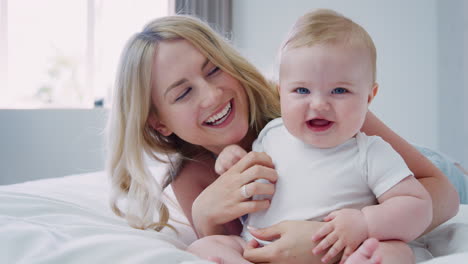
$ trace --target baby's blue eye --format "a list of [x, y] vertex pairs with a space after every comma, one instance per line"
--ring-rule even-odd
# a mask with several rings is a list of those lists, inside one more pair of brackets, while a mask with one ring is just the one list
[[348, 92], [348, 90], [344, 88], [339, 87], [334, 89], [333, 88], [332, 94], [343, 94]]
[[301, 87], [300, 88], [296, 88], [295, 92], [297, 92], [299, 94], [308, 94], [310, 93], [309, 89]]

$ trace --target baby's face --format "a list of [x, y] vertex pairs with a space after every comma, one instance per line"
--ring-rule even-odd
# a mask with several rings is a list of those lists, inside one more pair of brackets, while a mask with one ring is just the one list
[[363, 48], [352, 47], [341, 45], [321, 44], [308, 47], [293, 48], [285, 51], [281, 58], [279, 81], [280, 85], [281, 110], [284, 123], [289, 132], [296, 137], [308, 144], [321, 148], [335, 147], [353, 137], [361, 128], [365, 119], [369, 104], [377, 90], [377, 85], [373, 81], [372, 66], [369, 51]]

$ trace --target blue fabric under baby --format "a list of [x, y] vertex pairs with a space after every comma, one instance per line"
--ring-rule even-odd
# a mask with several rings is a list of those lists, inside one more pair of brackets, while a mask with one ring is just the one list
[[455, 166], [456, 161], [444, 154], [430, 149], [425, 147], [414, 145], [422, 154], [426, 157], [446, 175], [450, 181], [455, 187], [459, 195], [460, 199], [460, 203], [464, 204], [468, 204], [467, 183], [468, 178], [459, 168]]

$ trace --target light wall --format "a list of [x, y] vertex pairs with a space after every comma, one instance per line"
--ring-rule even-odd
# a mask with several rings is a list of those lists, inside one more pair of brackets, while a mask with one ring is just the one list
[[296, 19], [307, 11], [316, 8], [331, 8], [349, 17], [364, 27], [374, 40], [378, 52], [377, 77], [380, 88], [378, 95], [371, 106], [371, 110], [396, 132], [413, 143], [444, 151], [468, 165], [467, 127], [468, 117], [466, 113], [467, 96], [462, 97], [467, 88], [466, 75], [467, 69], [462, 57], [466, 52], [463, 41], [464, 33], [466, 39], [466, 5], [463, 0], [442, 1], [432, 0], [395, 0], [391, 1], [373, 0], [350, 1], [344, 0], [296, 0], [292, 1], [272, 0], [235, 0], [233, 4], [233, 44], [262, 71], [270, 76], [274, 73], [277, 51], [281, 42]]
[[[265, 72], [272, 74], [275, 55], [281, 41], [294, 21], [307, 10], [317, 7], [332, 8], [353, 19], [366, 28], [375, 41], [378, 51], [378, 79], [381, 89], [372, 106], [372, 110], [392, 128], [411, 142], [441, 150], [468, 166], [468, 76], [467, 72], [468, 52], [466, 48], [468, 41], [468, 3], [462, 0], [441, 1], [433, 0], [395, 0], [391, 1], [377, 0], [348, 1], [344, 0], [290, 0], [235, 0], [233, 4], [233, 42], [245, 56]], [[104, 137], [102, 133], [105, 125], [106, 111], [102, 109], [76, 109], [66, 110], [52, 109], [48, 110], [0, 110], [0, 184], [5, 184], [49, 177], [55, 177], [104, 169]]]
[[71, 109], [67, 110], [59, 109], [51, 109], [49, 110], [0, 110], [0, 122], [1, 126], [0, 137], [0, 185], [27, 181], [44, 178], [56, 177], [99, 170], [104, 169], [104, 137], [103, 133], [105, 125], [106, 113], [104, 109]]
[[[462, 121], [464, 125], [464, 132], [462, 136], [463, 140], [460, 148], [462, 149], [464, 160], [464, 165], [468, 167], [468, 138], [467, 140], [468, 134], [468, 48], [464, 48], [464, 56], [463, 64], [464, 72], [463, 70], [464, 79], [463, 77], [464, 82], [461, 88], [464, 92], [464, 101], [463, 106], [461, 110], [464, 114]], [[468, 47], [468, 4], [465, 0], [464, 4], [463, 9], [464, 10], [463, 15], [464, 18], [463, 23], [464, 47]]]
[[439, 114], [439, 137], [440, 149], [454, 157], [460, 157], [467, 168], [468, 166], [468, 57], [468, 2], [462, 0], [452, 1], [437, 1], [438, 23], [438, 42], [439, 46], [438, 51], [438, 66], [439, 78], [438, 82]]

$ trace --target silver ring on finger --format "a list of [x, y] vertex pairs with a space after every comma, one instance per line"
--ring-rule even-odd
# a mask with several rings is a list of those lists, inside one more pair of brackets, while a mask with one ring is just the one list
[[250, 197], [252, 196], [248, 193], [247, 188], [247, 184], [245, 184], [241, 187], [240, 191], [243, 198], [244, 197], [246, 199], [252, 198]]

